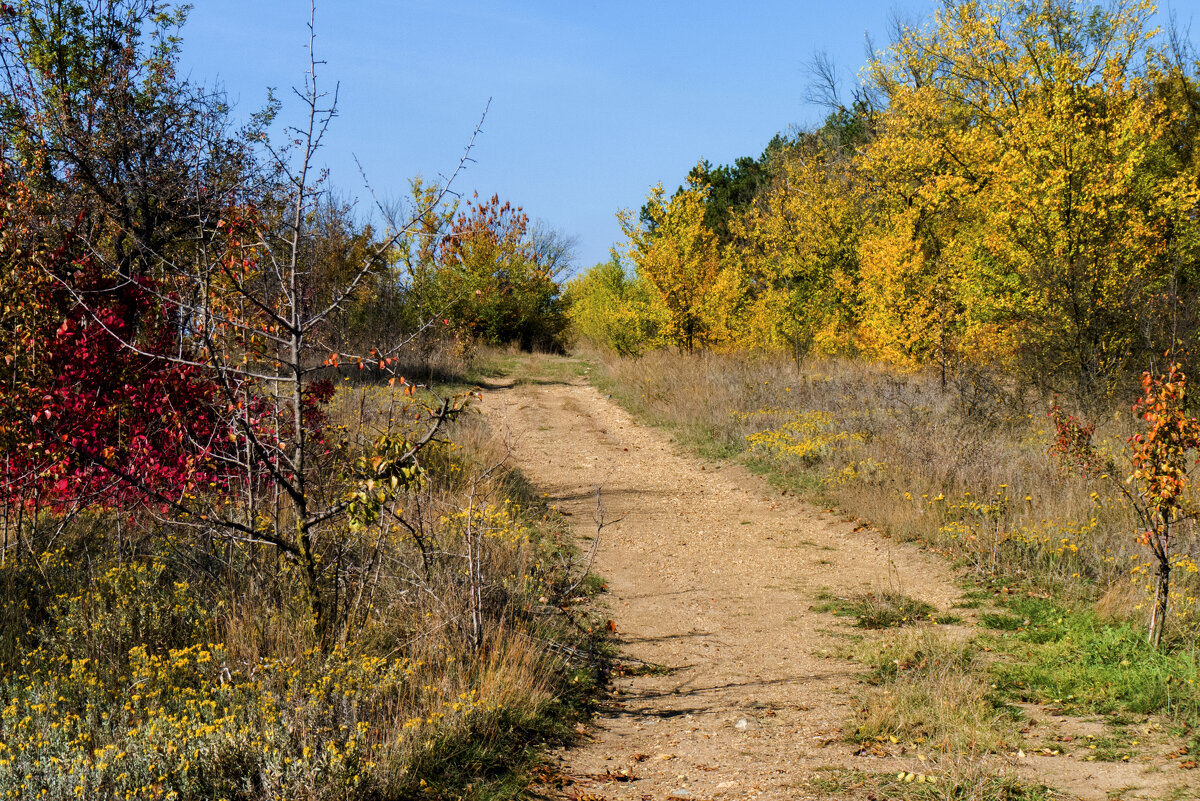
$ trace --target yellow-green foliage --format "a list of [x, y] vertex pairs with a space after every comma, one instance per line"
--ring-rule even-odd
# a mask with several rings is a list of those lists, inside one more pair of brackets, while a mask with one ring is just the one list
[[[666, 345], [789, 351], [793, 355], [866, 355], [908, 369], [934, 364], [945, 370], [996, 366], [1085, 395], [1114, 392], [1127, 372], [1193, 336], [1200, 297], [1195, 270], [1200, 224], [1192, 210], [1199, 195], [1195, 115], [1200, 89], [1195, 66], [1172, 60], [1152, 29], [1153, 4], [1147, 0], [1116, 4], [954, 0], [941, 4], [924, 24], [900, 29], [894, 42], [874, 54], [864, 72], [869, 88], [855, 105], [831, 115], [822, 128], [780, 140], [754, 164], [764, 176], [754, 198], [715, 211], [702, 164], [673, 197], [653, 188], [638, 226], [629, 211], [620, 214], [630, 260], [669, 310]], [[728, 228], [704, 230], [704, 214], [717, 211]]]
[[663, 342], [689, 351], [710, 344], [729, 343], [731, 336], [731, 318], [741, 304], [745, 283], [740, 265], [723, 263], [716, 236], [705, 224], [705, 202], [710, 192], [700, 164], [693, 179], [668, 199], [661, 184], [652, 188], [645, 208], [649, 223], [636, 222], [631, 211], [623, 210], [617, 215], [626, 238], [626, 253], [635, 266], [638, 278], [651, 289], [659, 306], [666, 312], [661, 334]]
[[661, 333], [669, 315], [645, 282], [627, 276], [618, 255], [614, 254], [610, 261], [598, 264], [566, 285], [564, 295], [568, 308], [568, 315], [576, 335], [600, 347], [610, 348], [623, 356], [638, 355], [646, 349], [660, 343]]

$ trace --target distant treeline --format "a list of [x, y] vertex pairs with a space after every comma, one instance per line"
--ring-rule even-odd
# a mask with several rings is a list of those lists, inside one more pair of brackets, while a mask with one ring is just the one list
[[1164, 352], [1176, 356], [1193, 342], [1197, 327], [1198, 188], [1196, 151], [1200, 103], [1197, 59], [1192, 44], [1173, 31], [1153, 28], [1154, 4], [1119, 0], [1101, 5], [1066, 0], [974, 2], [948, 0], [920, 27], [896, 26], [892, 43], [866, 64], [861, 84], [841, 104], [832, 80], [826, 88], [833, 111], [819, 129], [774, 138], [761, 156], [718, 168], [701, 161], [673, 196], [656, 186], [639, 214], [620, 214], [627, 245], [569, 285], [573, 319], [580, 334], [627, 354], [654, 347], [789, 350], [795, 354], [856, 354], [908, 367], [933, 366], [945, 373], [965, 365], [1002, 368], [1046, 387], [1086, 395], [1108, 392], [1129, 372], [1159, 368]]

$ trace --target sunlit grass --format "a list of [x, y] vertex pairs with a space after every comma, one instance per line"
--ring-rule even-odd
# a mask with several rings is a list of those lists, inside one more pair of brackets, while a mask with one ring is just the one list
[[[346, 532], [338, 558], [373, 566], [353, 583], [327, 585], [329, 601], [343, 611], [345, 635], [330, 648], [318, 647], [292, 565], [272, 552], [217, 538], [202, 538], [169, 522], [105, 514], [82, 517], [63, 528], [50, 517], [25, 534], [40, 548], [10, 559], [0, 568], [4, 598], [0, 660], [0, 794], [10, 798], [375, 798], [440, 797], [491, 798], [515, 795], [526, 781], [522, 771], [537, 762], [537, 743], [565, 741], [596, 688], [603, 648], [540, 599], [558, 598], [568, 583], [587, 593], [597, 585], [566, 572], [578, 569], [559, 519], [537, 501], [522, 478], [510, 469], [488, 470], [504, 458], [504, 445], [479, 419], [467, 416], [451, 430], [451, 440], [428, 454], [425, 477], [404, 500], [409, 519], [424, 532], [425, 558], [411, 530], [381, 523], [361, 532]], [[328, 431], [352, 441], [406, 425], [412, 401], [384, 384], [351, 380], [331, 407]], [[471, 627], [462, 546], [468, 531], [478, 540], [483, 605], [479, 641]]]

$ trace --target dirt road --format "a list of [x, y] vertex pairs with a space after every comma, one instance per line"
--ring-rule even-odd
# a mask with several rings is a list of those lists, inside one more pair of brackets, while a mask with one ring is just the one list
[[[557, 755], [573, 783], [564, 793], [575, 799], [827, 799], [837, 792], [828, 768], [849, 767], [871, 772], [923, 769], [915, 755], [877, 759], [856, 755], [843, 736], [862, 667], [837, 656], [847, 651], [846, 626], [811, 608], [823, 592], [851, 593], [902, 587], [903, 593], [947, 611], [960, 596], [947, 562], [912, 545], [901, 545], [779, 493], [741, 467], [688, 455], [659, 430], [644, 427], [581, 378], [496, 388], [486, 395], [484, 407], [495, 423], [511, 428], [516, 462], [532, 483], [572, 520], [581, 538], [594, 534], [595, 490], [599, 486], [610, 525], [602, 531], [595, 569], [608, 582], [607, 615], [613, 619], [626, 674], [615, 679], [612, 694], [584, 744]], [[1071, 786], [1065, 797], [1103, 797], [1125, 778], [1099, 775], [1100, 765], [1024, 761], [1019, 773], [1052, 780], [1056, 772]]]
[[620, 519], [602, 532], [595, 569], [608, 583], [609, 616], [615, 621], [622, 655], [643, 674], [619, 679], [590, 742], [564, 755], [571, 775], [598, 777], [610, 799], [820, 796], [810, 786], [816, 768], [850, 762], [850, 749], [840, 739], [858, 666], [828, 655], [846, 647], [827, 632], [831, 617], [809, 610], [823, 590], [881, 589], [899, 580], [905, 593], [946, 609], [958, 595], [944, 562], [910, 548], [893, 549], [889, 542], [767, 489], [765, 482], [736, 467], [682, 455], [661, 432], [643, 427], [581, 380], [570, 384], [524, 385], [489, 393], [486, 408], [512, 426], [515, 459], [526, 476], [575, 522], [580, 534], [590, 534], [597, 486], [609, 519]]

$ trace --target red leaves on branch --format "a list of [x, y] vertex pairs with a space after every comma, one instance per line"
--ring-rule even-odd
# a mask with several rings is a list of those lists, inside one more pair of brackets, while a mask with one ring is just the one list
[[1099, 458], [1093, 449], [1092, 442], [1095, 426], [1086, 424], [1074, 415], [1066, 414], [1055, 401], [1051, 406], [1048, 415], [1055, 426], [1055, 440], [1050, 450], [1059, 457], [1064, 469], [1072, 469], [1077, 470], [1086, 476], [1093, 474], [1099, 469]]
[[1186, 377], [1178, 364], [1172, 363], [1167, 374], [1156, 378], [1147, 373], [1142, 377], [1143, 395], [1134, 407], [1133, 412], [1149, 423], [1148, 431], [1130, 438], [1134, 470], [1133, 477], [1142, 485], [1142, 496], [1150, 507], [1161, 513], [1178, 508], [1187, 485], [1187, 452], [1200, 448], [1200, 422], [1185, 412]]
[[15, 354], [12, 372], [0, 386], [0, 407], [5, 410], [0, 430], [6, 456], [0, 464], [0, 497], [12, 504], [37, 502], [58, 508], [79, 503], [112, 507], [147, 501], [158, 507], [180, 502], [199, 487], [219, 487], [228, 479], [219, 457], [234, 446], [218, 387], [200, 366], [167, 357], [185, 352], [178, 323], [167, 311], [157, 286], [147, 279], [132, 280], [107, 275], [86, 256], [73, 258], [64, 250], [43, 257], [42, 271], [22, 263], [12, 250], [2, 255], [9, 278], [25, 269], [27, 294], [24, 301], [33, 312], [1, 334]]

